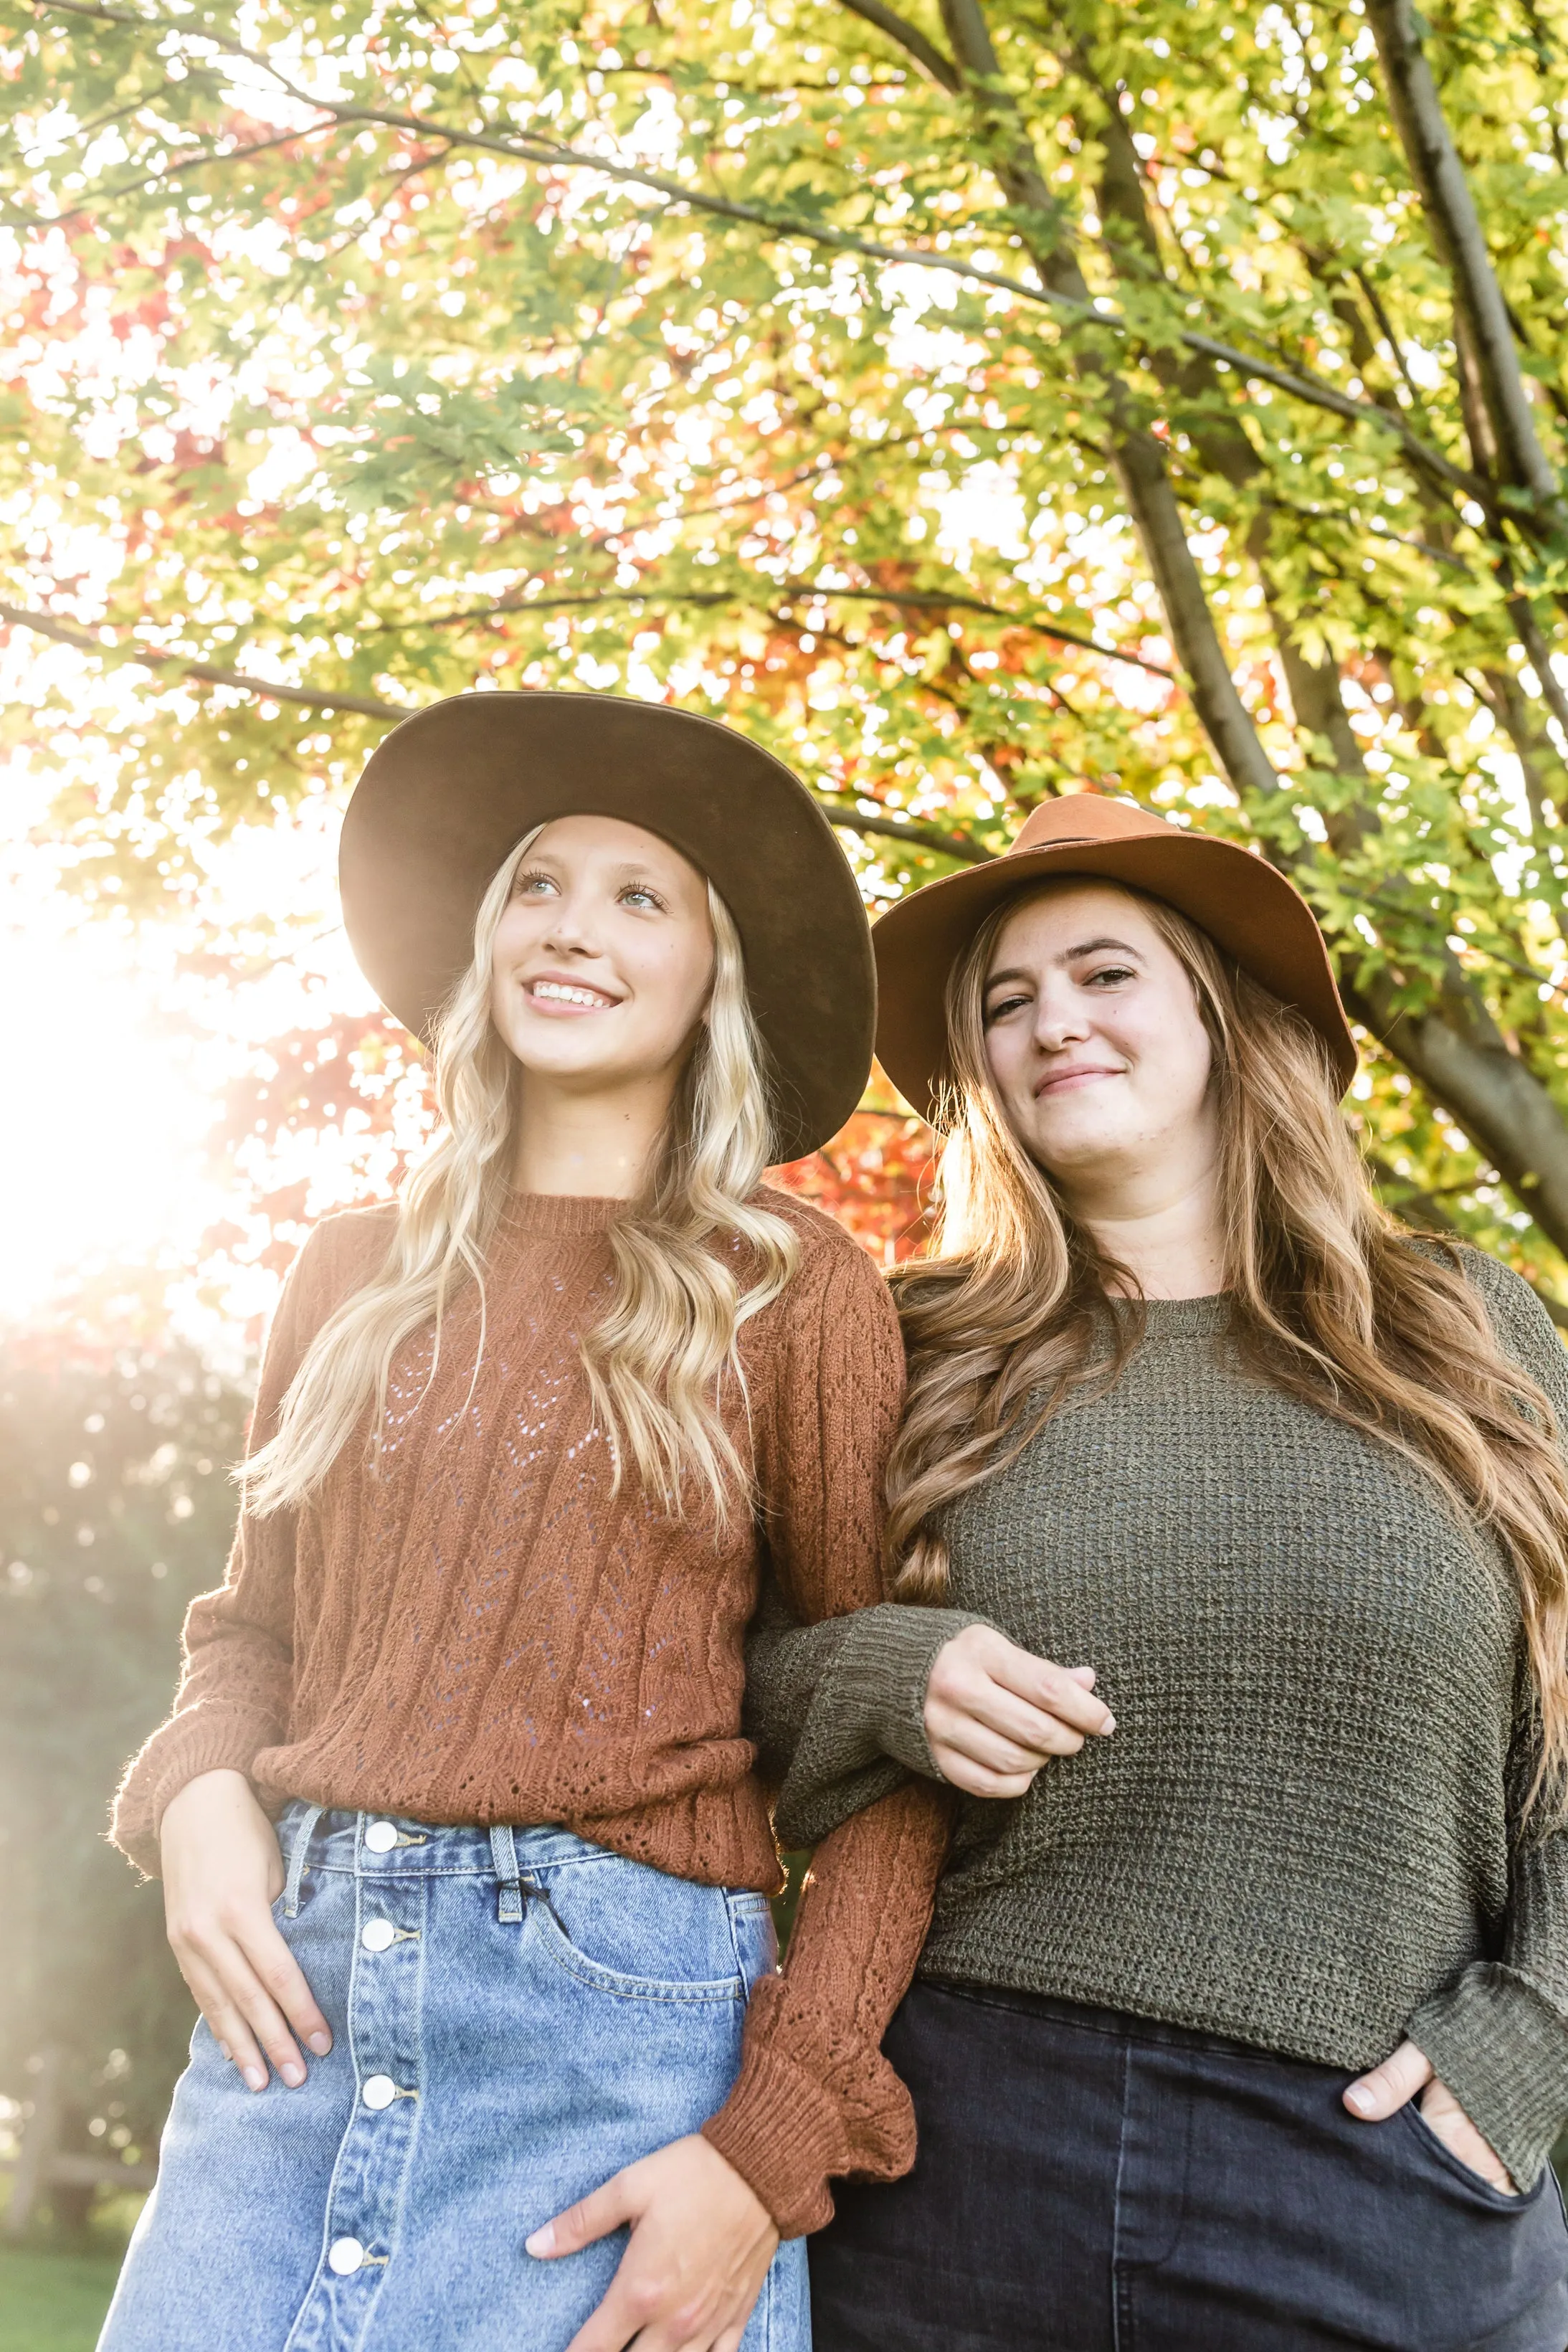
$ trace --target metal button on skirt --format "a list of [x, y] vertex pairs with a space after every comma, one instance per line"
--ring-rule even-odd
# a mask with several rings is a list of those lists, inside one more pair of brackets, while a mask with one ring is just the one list
[[[605, 2293], [627, 2242], [623, 2231], [575, 2255], [539, 2263], [524, 2251], [528, 2233], [627, 2164], [699, 2127], [733, 2085], [750, 1986], [775, 1963], [771, 1915], [762, 1895], [693, 1885], [555, 1830], [446, 1829], [294, 1805], [278, 1825], [289, 1881], [273, 1913], [333, 2029], [334, 2047], [300, 2089], [249, 2093], [200, 2022], [162, 2142], [159, 2183], [138, 2225], [99, 2346], [103, 2352], [491, 2352], [500, 2345], [561, 2352]], [[804, 2243], [781, 2246], [746, 2333], [741, 2352], [810, 2352]]]

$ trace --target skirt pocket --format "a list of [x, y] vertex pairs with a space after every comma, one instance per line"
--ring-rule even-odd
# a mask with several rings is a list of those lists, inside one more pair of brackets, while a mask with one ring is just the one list
[[530, 1927], [542, 1952], [575, 1980], [622, 2000], [693, 2004], [744, 2003], [749, 1989], [725, 1889], [697, 1885], [606, 1852], [529, 1873], [524, 1882]]

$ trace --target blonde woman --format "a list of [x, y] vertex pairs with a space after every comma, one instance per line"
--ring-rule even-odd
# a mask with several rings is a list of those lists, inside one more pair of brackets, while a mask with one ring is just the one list
[[753, 1707], [772, 1748], [796, 1751], [779, 1827], [808, 1840], [909, 1768], [964, 1792], [928, 1942], [885, 2046], [915, 2097], [921, 2152], [906, 2180], [849, 2190], [810, 2254], [817, 2352], [1279, 2352], [1340, 2345], [1430, 2352], [1560, 2352], [1568, 2336], [1568, 2231], [1547, 2155], [1568, 2113], [1568, 1359], [1532, 1291], [1480, 1253], [1413, 1239], [1376, 1206], [1337, 1101], [1356, 1063], [1315, 921], [1278, 872], [1230, 845], [1086, 793], [1037, 811], [1006, 858], [916, 894], [877, 926], [881, 1058], [904, 1093], [945, 1121], [941, 1227], [931, 1255], [900, 1283], [910, 1401], [891, 1463], [889, 1540], [904, 1603], [755, 1643]]
[[913, 2152], [907, 2098], [882, 2060], [881, 1899], [942, 1837], [933, 1792], [897, 1794], [823, 1851], [786, 1977], [777, 1975], [768, 1901], [780, 1875], [765, 1794], [741, 1732], [742, 1647], [763, 1548], [802, 1615], [826, 1615], [878, 1593], [881, 1469], [903, 1388], [897, 1328], [879, 1276], [831, 1223], [759, 1184], [764, 1166], [821, 1142], [854, 1105], [869, 1060], [873, 973], [856, 886], [824, 820], [787, 770], [727, 730], [674, 711], [571, 694], [457, 697], [403, 723], [376, 752], [348, 811], [341, 851], [345, 919], [363, 967], [392, 1011], [433, 1039], [442, 1129], [395, 1206], [330, 1218], [309, 1237], [286, 1287], [265, 1358], [237, 1537], [224, 1588], [193, 1605], [176, 1708], [127, 1772], [114, 1832], [128, 1855], [163, 1875], [171, 1940], [203, 2015], [103, 2340], [106, 2352], [474, 2352], [503, 2344], [547, 2352], [805, 2352], [804, 2231], [828, 2216], [831, 2174], [895, 2172]]

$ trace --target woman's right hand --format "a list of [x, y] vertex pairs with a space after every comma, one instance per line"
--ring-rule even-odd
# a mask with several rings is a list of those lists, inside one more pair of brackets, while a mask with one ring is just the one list
[[1087, 1665], [1065, 1670], [1019, 1646], [992, 1626], [974, 1623], [941, 1649], [927, 1678], [923, 1723], [932, 1757], [945, 1780], [973, 1796], [1012, 1799], [1024, 1794], [1045, 1761], [1078, 1752], [1088, 1737], [1103, 1737], [1115, 1731], [1114, 1717], [1092, 1692], [1096, 1673]]
[[270, 1906], [284, 1887], [285, 1875], [277, 1836], [243, 1772], [219, 1769], [198, 1776], [179, 1791], [163, 1812], [160, 1836], [168, 1937], [183, 1975], [225, 2056], [232, 2060], [253, 2092], [267, 2087], [267, 2061], [290, 2088], [304, 2083], [307, 2069], [296, 2036], [319, 2056], [331, 2049], [331, 2032], [304, 1976], [270, 1916]]

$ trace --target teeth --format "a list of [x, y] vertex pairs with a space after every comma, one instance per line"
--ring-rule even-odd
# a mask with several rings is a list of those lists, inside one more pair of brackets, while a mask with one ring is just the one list
[[593, 990], [548, 982], [533, 982], [531, 992], [536, 997], [593, 1008], [609, 1006], [613, 1001]]

